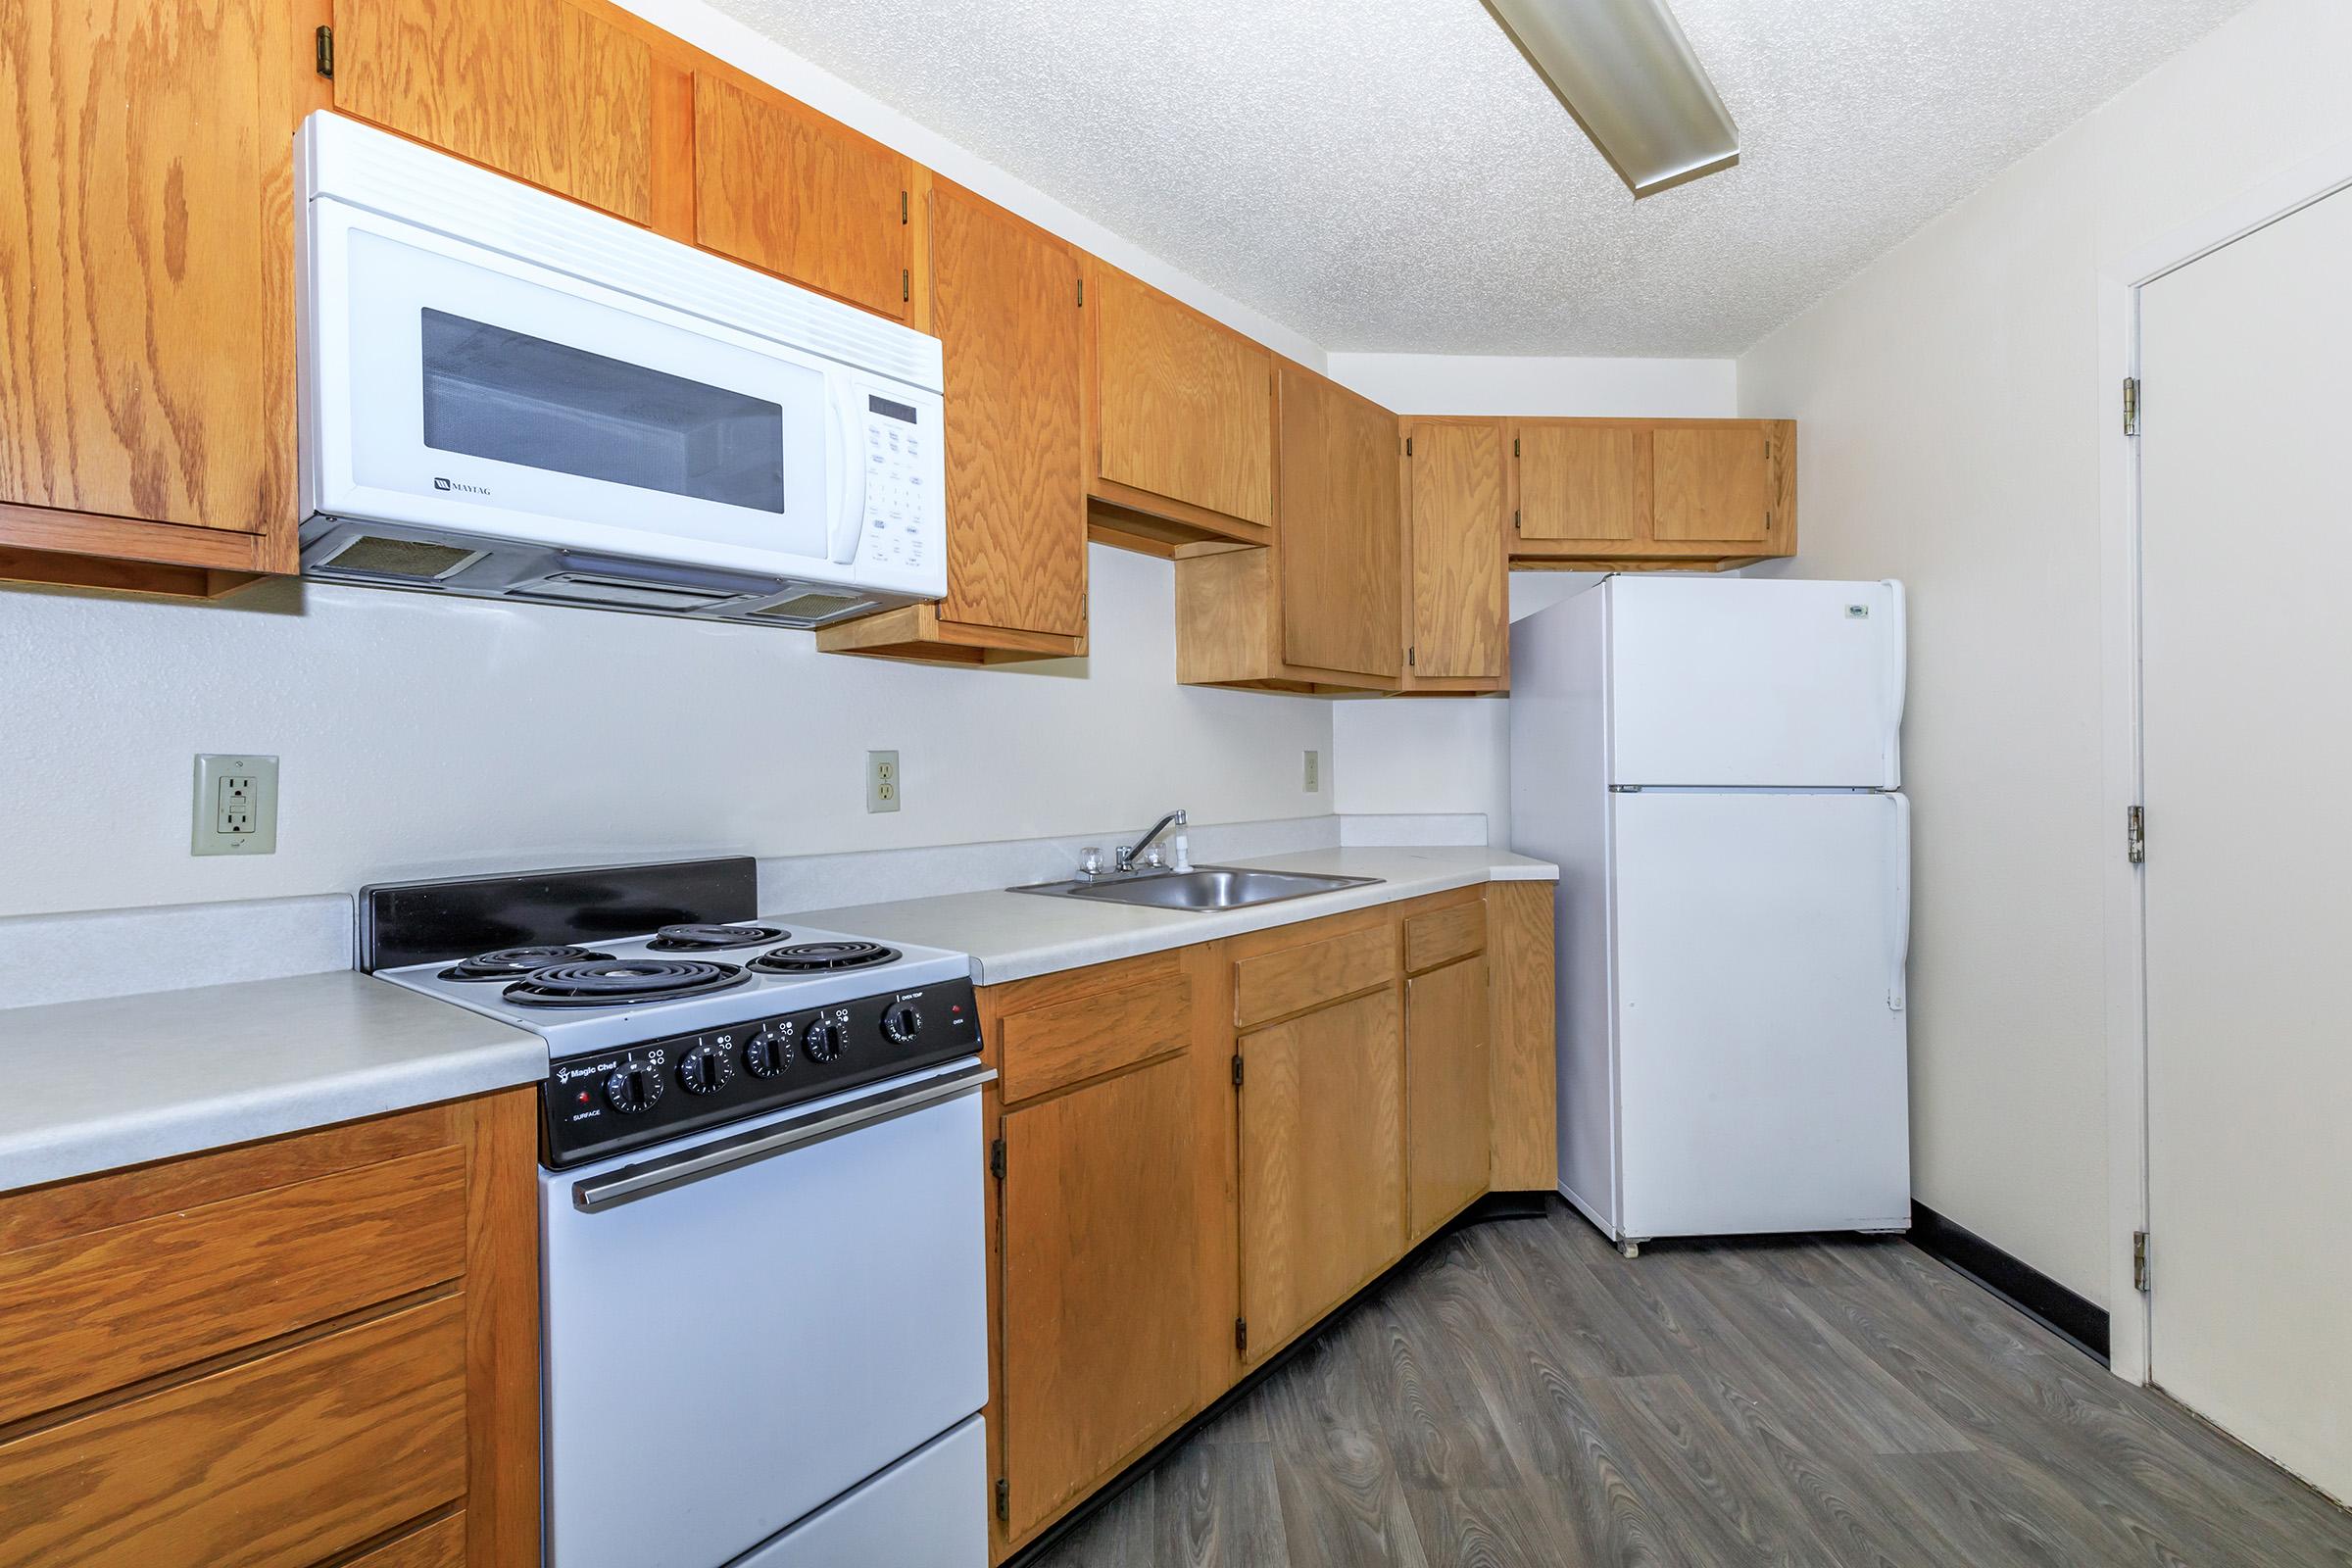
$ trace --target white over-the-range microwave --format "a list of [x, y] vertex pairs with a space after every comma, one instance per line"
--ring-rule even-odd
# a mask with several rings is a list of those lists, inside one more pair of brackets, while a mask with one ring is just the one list
[[319, 112], [297, 134], [302, 558], [305, 575], [379, 586], [806, 627], [945, 594], [943, 361], [938, 339], [347, 120]]

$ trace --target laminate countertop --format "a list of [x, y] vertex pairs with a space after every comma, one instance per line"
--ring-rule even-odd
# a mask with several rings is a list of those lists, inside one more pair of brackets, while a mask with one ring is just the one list
[[1200, 943], [1491, 881], [1557, 881], [1558, 869], [1549, 863], [1487, 848], [1364, 848], [1324, 849], [1223, 862], [1262, 869], [1381, 878], [1378, 883], [1232, 910], [1189, 911], [1003, 891], [989, 891], [775, 914], [763, 918], [968, 953], [974, 960], [974, 983], [989, 985]]
[[8, 1117], [0, 1125], [0, 1192], [539, 1081], [547, 1071], [548, 1052], [540, 1037], [355, 971], [348, 970], [0, 1010], [0, 1069], [10, 1085]]

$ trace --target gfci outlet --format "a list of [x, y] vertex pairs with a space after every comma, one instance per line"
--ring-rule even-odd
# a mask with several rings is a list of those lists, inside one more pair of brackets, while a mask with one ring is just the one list
[[866, 755], [866, 808], [868, 812], [895, 812], [901, 809], [902, 788], [899, 754], [894, 751], [869, 751]]
[[1319, 792], [1320, 760], [1320, 752], [1315, 750], [1306, 750], [1303, 755], [1303, 791], [1309, 793]]
[[278, 758], [248, 755], [204, 754], [196, 756], [191, 847], [192, 855], [267, 855], [274, 853], [277, 810]]

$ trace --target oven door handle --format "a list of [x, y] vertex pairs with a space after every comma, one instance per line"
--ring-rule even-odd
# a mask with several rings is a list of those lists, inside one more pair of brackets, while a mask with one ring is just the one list
[[572, 1186], [573, 1206], [585, 1212], [597, 1212], [714, 1176], [973, 1092], [998, 1077], [997, 1069], [975, 1064], [946, 1074], [860, 1097], [824, 1109], [812, 1111], [738, 1137], [719, 1140], [697, 1149], [622, 1168]]

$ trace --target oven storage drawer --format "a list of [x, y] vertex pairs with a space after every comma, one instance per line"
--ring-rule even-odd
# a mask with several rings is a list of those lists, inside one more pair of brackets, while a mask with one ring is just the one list
[[[800, 1106], [682, 1143], [540, 1177], [545, 1249], [547, 1540], [549, 1568], [701, 1568], [734, 1559], [974, 1415], [987, 1398], [983, 1263], [986, 1192], [978, 1073], [967, 1060]], [[749, 1139], [833, 1111], [842, 1122], [811, 1141], [783, 1140], [752, 1159], [717, 1158], [686, 1180], [621, 1201], [580, 1206], [634, 1163], [691, 1156], [708, 1145]], [[927, 1101], [905, 1090], [953, 1077], [961, 1092]], [[879, 1120], [849, 1113], [863, 1102]]]
[[848, 1568], [852, 1565], [897, 1568], [983, 1568], [988, 1556], [986, 1449], [981, 1417], [975, 1416], [848, 1494], [832, 1502], [731, 1568]]

